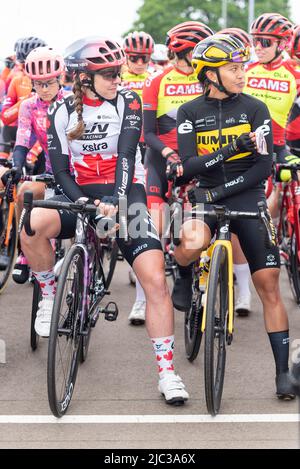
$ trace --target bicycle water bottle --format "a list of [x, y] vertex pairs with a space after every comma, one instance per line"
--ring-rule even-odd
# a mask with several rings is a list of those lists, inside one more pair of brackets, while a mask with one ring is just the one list
[[206, 289], [208, 274], [209, 272], [210, 262], [212, 251], [212, 245], [210, 245], [207, 250], [203, 251], [202, 251], [199, 264], [200, 273], [199, 274], [199, 288], [202, 293], [204, 293]]

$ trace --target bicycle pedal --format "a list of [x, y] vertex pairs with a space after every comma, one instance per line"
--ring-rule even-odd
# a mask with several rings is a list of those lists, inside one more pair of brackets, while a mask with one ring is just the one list
[[114, 302], [109, 302], [103, 310], [102, 312], [105, 314], [105, 320], [110, 321], [114, 321], [117, 319], [118, 315], [118, 307], [116, 303]]

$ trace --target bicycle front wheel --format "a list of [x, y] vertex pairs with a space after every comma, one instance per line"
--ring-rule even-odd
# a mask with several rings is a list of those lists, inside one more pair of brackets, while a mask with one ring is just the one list
[[204, 351], [205, 393], [208, 412], [212, 415], [216, 415], [220, 407], [223, 389], [226, 359], [226, 335], [228, 311], [228, 259], [227, 252], [224, 246], [218, 245], [214, 250], [210, 268], [209, 279], [207, 290], [206, 316], [205, 339]]
[[203, 314], [202, 297], [203, 296], [199, 288], [199, 274], [194, 272], [193, 287], [193, 292], [192, 303], [190, 308], [185, 314], [184, 329], [185, 349], [187, 358], [190, 362], [194, 361], [197, 356], [199, 352], [200, 347], [203, 333], [202, 335], [201, 327]]
[[66, 413], [72, 397], [76, 381], [81, 345], [80, 325], [81, 315], [83, 311], [84, 279], [84, 263], [83, 252], [79, 247], [74, 245], [67, 254], [61, 269], [53, 309], [48, 350], [48, 368], [47, 372], [48, 390], [48, 398], [50, 407], [53, 414], [57, 417], [61, 417]]

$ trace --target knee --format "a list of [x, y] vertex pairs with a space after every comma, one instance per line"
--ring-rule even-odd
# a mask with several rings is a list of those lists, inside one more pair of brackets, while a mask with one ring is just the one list
[[277, 304], [277, 303], [280, 298], [279, 279], [279, 275], [270, 274], [264, 281], [259, 282], [256, 286], [257, 289], [260, 296], [264, 302], [272, 303]]
[[144, 288], [146, 295], [157, 300], [167, 295], [169, 295], [169, 292], [167, 284], [165, 275], [165, 271], [162, 269], [160, 269], [150, 273], [152, 274], [150, 275], [145, 283], [145, 288]]

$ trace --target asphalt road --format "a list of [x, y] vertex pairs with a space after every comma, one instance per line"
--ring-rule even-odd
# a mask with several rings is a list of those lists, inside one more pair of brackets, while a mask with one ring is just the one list
[[[299, 411], [298, 402], [281, 402], [275, 396], [273, 356], [264, 327], [261, 306], [254, 292], [253, 297], [253, 312], [249, 318], [236, 318], [234, 340], [227, 350], [227, 364], [221, 412], [215, 419], [207, 415], [204, 393], [203, 362], [202, 350], [193, 365], [187, 361], [184, 353], [183, 314], [176, 310], [176, 334], [175, 367], [183, 379], [190, 394], [190, 400], [182, 407], [167, 406], [158, 392], [156, 365], [153, 352], [144, 326], [135, 327], [128, 325], [127, 317], [134, 300], [135, 292], [128, 279], [128, 265], [119, 261], [112, 285], [111, 299], [119, 304], [119, 319], [114, 323], [109, 323], [100, 318], [93, 332], [88, 359], [80, 368], [72, 401], [66, 416], [58, 420], [51, 415], [48, 404], [46, 379], [47, 339], [41, 339], [37, 350], [32, 353], [29, 342], [30, 314], [32, 287], [28, 284], [20, 286], [11, 282], [0, 297], [1, 326], [0, 331], [0, 360], [7, 362], [0, 364], [0, 448], [100, 448], [104, 449], [125, 448], [165, 449], [220, 448], [299, 448]], [[295, 340], [300, 338], [300, 309], [293, 301], [284, 271], [281, 278], [282, 291], [290, 320], [291, 349], [295, 348]]]

